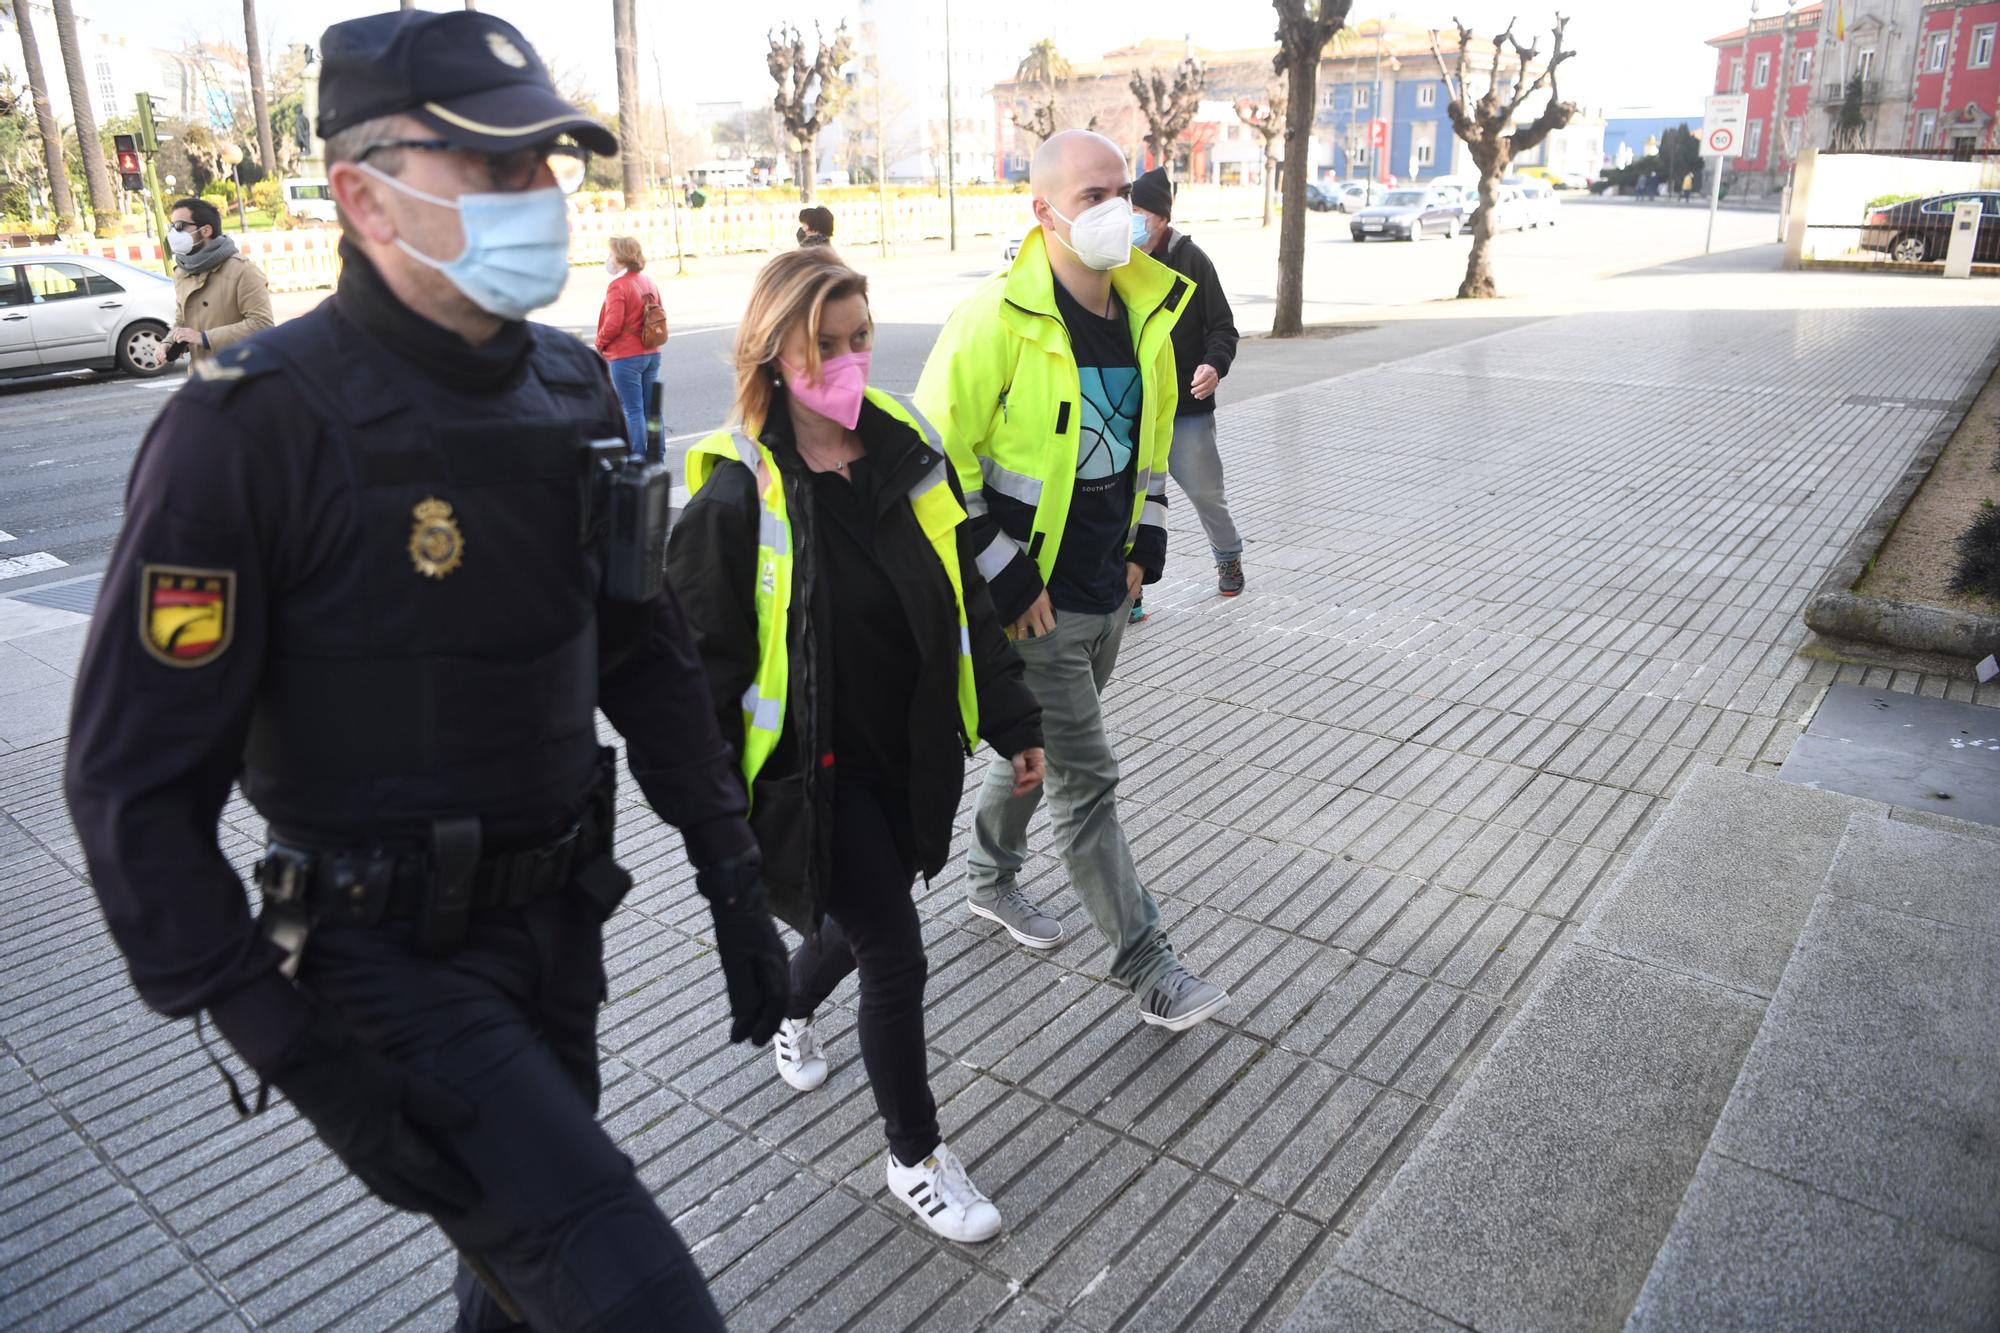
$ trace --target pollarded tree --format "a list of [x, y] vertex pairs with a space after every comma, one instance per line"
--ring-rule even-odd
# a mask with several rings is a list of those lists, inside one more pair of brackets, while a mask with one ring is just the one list
[[1156, 165], [1172, 167], [1173, 145], [1193, 121], [1206, 83], [1206, 72], [1199, 61], [1189, 56], [1173, 69], [1170, 83], [1166, 73], [1157, 69], [1131, 75], [1129, 85], [1149, 128], [1145, 139]]
[[1282, 213], [1279, 246], [1279, 277], [1272, 337], [1296, 337], [1302, 333], [1304, 234], [1306, 211], [1305, 187], [1310, 166], [1313, 122], [1317, 105], [1316, 85], [1322, 54], [1344, 24], [1353, 0], [1272, 0], [1279, 19], [1274, 70], [1285, 78], [1286, 107]]
[[644, 181], [644, 152], [635, 4], [633, 0], [613, 0], [615, 64], [620, 144], [621, 185], [625, 208], [635, 209], [641, 206]]
[[1282, 86], [1272, 85], [1262, 101], [1247, 98], [1238, 100], [1235, 106], [1236, 115], [1260, 140], [1262, 148], [1263, 178], [1264, 189], [1262, 226], [1268, 228], [1272, 223], [1274, 185], [1278, 167], [1277, 141], [1284, 134], [1286, 114], [1286, 96]]
[[848, 88], [839, 71], [851, 60], [853, 43], [843, 21], [830, 44], [815, 23], [816, 52], [809, 60], [801, 31], [789, 24], [770, 34], [767, 67], [777, 87], [773, 104], [797, 150], [797, 177], [802, 202], [811, 202], [814, 193], [817, 139], [822, 129], [837, 115]]
[[[1561, 101], [1557, 88], [1558, 67], [1576, 53], [1562, 48], [1567, 19], [1559, 13], [1554, 19], [1552, 48], [1545, 63], [1535, 68], [1541, 57], [1538, 43], [1523, 44], [1513, 33], [1513, 21], [1494, 39], [1486, 89], [1477, 99], [1468, 100], [1466, 76], [1474, 35], [1470, 28], [1454, 18], [1459, 37], [1456, 66], [1448, 66], [1435, 29], [1432, 34], [1432, 48], [1448, 99], [1448, 115], [1458, 138], [1465, 143], [1479, 174], [1479, 207], [1473, 218], [1471, 247], [1465, 276], [1456, 295], [1463, 300], [1498, 296], [1491, 272], [1490, 247], [1499, 181], [1517, 155], [1538, 146], [1550, 133], [1567, 125], [1577, 110], [1573, 103]], [[1546, 87], [1548, 100], [1533, 122], [1517, 128], [1515, 118], [1525, 103]], [[1515, 68], [1505, 69], [1510, 56]]]

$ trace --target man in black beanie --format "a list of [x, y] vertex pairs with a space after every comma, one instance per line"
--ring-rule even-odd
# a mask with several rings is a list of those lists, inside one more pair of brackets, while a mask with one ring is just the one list
[[[1154, 168], [1136, 178], [1130, 191], [1135, 223], [1144, 222], [1145, 238], [1134, 241], [1138, 248], [1193, 281], [1196, 299], [1171, 333], [1175, 358], [1182, 380], [1169, 459], [1169, 473], [1194, 505], [1217, 565], [1218, 592], [1231, 597], [1243, 591], [1242, 540], [1228, 510], [1215, 429], [1215, 388], [1234, 360], [1239, 336], [1228, 301], [1211, 260], [1188, 236], [1171, 228], [1173, 186], [1163, 168]], [[1131, 614], [1133, 622], [1144, 619], [1144, 608], [1135, 600]]]
[[808, 206], [799, 213], [800, 225], [795, 236], [801, 248], [830, 245], [834, 230], [834, 219], [830, 209], [823, 206]]

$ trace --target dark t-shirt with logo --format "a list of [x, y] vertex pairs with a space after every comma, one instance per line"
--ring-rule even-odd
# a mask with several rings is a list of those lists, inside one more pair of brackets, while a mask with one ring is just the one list
[[1104, 615], [1120, 608], [1127, 599], [1125, 540], [1131, 524], [1136, 451], [1142, 402], [1142, 385], [1126, 311], [1115, 295], [1110, 319], [1085, 310], [1058, 281], [1054, 286], [1058, 310], [1068, 330], [1078, 370], [1080, 407], [1078, 461], [1071, 507], [1047, 586], [1055, 610]]

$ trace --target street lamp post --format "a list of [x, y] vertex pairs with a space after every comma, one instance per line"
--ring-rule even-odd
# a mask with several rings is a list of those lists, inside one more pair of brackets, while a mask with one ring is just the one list
[[945, 46], [946, 172], [950, 250], [956, 252], [955, 148], [954, 135], [953, 54], [951, 32], [951, 0], [946, 0], [943, 7]]
[[245, 208], [240, 173], [240, 166], [243, 156], [241, 147], [233, 142], [224, 145], [220, 153], [221, 160], [230, 167], [236, 190], [236, 198], [239, 214], [239, 234], [247, 234], [247, 212]]

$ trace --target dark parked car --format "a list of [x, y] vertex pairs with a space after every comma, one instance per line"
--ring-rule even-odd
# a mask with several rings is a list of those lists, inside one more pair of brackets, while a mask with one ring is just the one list
[[1887, 252], [1892, 259], [1902, 262], [1940, 262], [1945, 258], [1955, 206], [1962, 200], [1978, 200], [1983, 206], [1974, 247], [1974, 260], [1983, 263], [2000, 263], [2000, 191], [1970, 191], [1910, 200], [1871, 213], [1861, 235], [1860, 248]]
[[1335, 211], [1340, 205], [1332, 192], [1315, 183], [1308, 182], [1306, 186], [1306, 204], [1309, 211]]
[[1353, 241], [1390, 238], [1415, 241], [1432, 232], [1449, 237], [1457, 235], [1463, 220], [1462, 206], [1456, 191], [1443, 188], [1407, 188], [1388, 191], [1380, 204], [1362, 209], [1352, 215], [1350, 229]]

